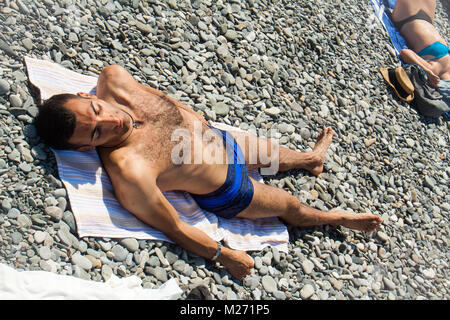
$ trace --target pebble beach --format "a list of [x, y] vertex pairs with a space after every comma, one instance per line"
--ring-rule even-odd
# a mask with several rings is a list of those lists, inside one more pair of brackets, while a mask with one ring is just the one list
[[[448, 300], [450, 296], [449, 248], [450, 176], [450, 122], [444, 118], [427, 119], [395, 96], [383, 80], [378, 68], [401, 65], [387, 35], [375, 16], [370, 0], [267, 1], [263, 0], [41, 0], [2, 0], [0, 6], [0, 262], [18, 270], [41, 270], [103, 283], [113, 275], [120, 277], [138, 275], [144, 288], [157, 288], [173, 277], [183, 290], [182, 299], [197, 285], [206, 285], [215, 300]], [[322, 128], [333, 127], [335, 134], [327, 155], [323, 172], [318, 178], [300, 170], [264, 177], [265, 183], [285, 189], [307, 205], [323, 210], [338, 208], [356, 212], [372, 212], [382, 217], [383, 225], [373, 233], [356, 232], [343, 227], [326, 226], [307, 228], [288, 227], [289, 235], [288, 254], [269, 247], [249, 253], [255, 263], [252, 273], [241, 281], [232, 278], [223, 266], [186, 251], [177, 245], [161, 241], [78, 237], [77, 228], [66, 191], [59, 177], [54, 153], [36, 135], [33, 120], [38, 112], [36, 96], [29, 85], [24, 60], [25, 56], [53, 61], [79, 73], [96, 76], [108, 65], [119, 64], [128, 70], [137, 80], [160, 90], [204, 115], [206, 119], [261, 133], [272, 129], [279, 144], [302, 151], [311, 151]], [[445, 40], [450, 39], [449, 2], [438, 1], [434, 24]]]

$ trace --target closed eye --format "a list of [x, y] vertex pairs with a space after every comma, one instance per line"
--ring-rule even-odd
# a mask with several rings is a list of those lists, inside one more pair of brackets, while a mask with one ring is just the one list
[[[96, 126], [92, 132], [91, 135], [91, 142], [96, 138], [98, 139], [101, 133], [100, 128], [99, 128]], [[99, 112], [95, 109], [93, 104], [91, 100], [90, 106], [95, 116], [98, 116]]]
[[100, 112], [96, 110], [92, 101], [91, 101], [90, 105], [92, 110], [94, 111], [92, 112], [96, 115], [100, 114], [98, 113]]

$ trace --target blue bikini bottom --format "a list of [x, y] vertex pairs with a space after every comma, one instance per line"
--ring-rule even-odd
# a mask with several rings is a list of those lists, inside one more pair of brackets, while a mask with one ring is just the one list
[[248, 207], [253, 197], [254, 189], [252, 182], [249, 177], [246, 160], [239, 146], [231, 134], [226, 131], [211, 127], [210, 128], [223, 137], [225, 147], [227, 153], [228, 167], [226, 180], [220, 188], [213, 192], [206, 194], [190, 194], [201, 208], [217, 215], [228, 219], [234, 217], [243, 210]]
[[434, 56], [434, 58], [429, 59], [425, 59], [428, 61], [431, 60], [436, 60], [445, 56], [449, 54], [450, 50], [447, 46], [440, 42], [434, 42], [434, 43], [428, 46], [422, 50], [417, 53], [418, 55], [422, 57], [422, 56], [429, 55]]

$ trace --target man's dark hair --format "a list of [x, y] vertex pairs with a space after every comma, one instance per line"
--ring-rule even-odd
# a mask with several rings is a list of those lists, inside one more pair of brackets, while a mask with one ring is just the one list
[[38, 135], [51, 147], [55, 149], [73, 149], [77, 147], [67, 142], [72, 136], [75, 130], [76, 118], [75, 114], [64, 105], [71, 99], [82, 99], [75, 94], [57, 94], [47, 100], [39, 106], [39, 112], [34, 122]]

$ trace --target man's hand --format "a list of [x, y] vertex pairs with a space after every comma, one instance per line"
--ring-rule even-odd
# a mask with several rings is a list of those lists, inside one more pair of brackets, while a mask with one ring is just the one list
[[229, 249], [230, 248], [223, 248], [222, 252], [219, 256], [218, 261], [223, 264], [231, 275], [241, 281], [245, 276], [250, 274], [251, 270], [254, 266], [254, 263], [251, 257], [247, 255], [245, 251]]

